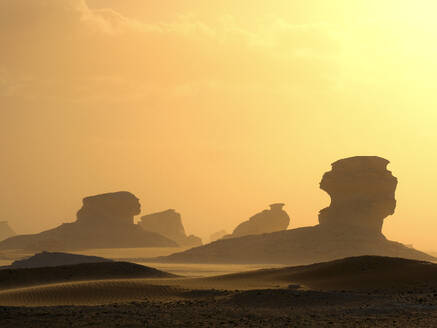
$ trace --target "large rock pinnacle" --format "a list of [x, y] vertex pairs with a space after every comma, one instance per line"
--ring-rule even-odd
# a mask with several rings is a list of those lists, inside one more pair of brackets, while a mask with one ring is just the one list
[[393, 214], [396, 206], [395, 193], [397, 185], [397, 180], [387, 168], [389, 161], [383, 158], [374, 156], [359, 156], [339, 160], [332, 164], [332, 170], [324, 174], [319, 187], [331, 196], [331, 202], [330, 206], [320, 211], [319, 220], [321, 226], [334, 229], [349, 230], [359, 231], [365, 233], [377, 234], [381, 233], [384, 219], [388, 216]]

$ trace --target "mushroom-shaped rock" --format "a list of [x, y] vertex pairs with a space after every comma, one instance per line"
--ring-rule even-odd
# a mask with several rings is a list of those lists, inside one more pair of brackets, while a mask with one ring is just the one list
[[[254, 234], [240, 238], [225, 238], [204, 246], [177, 253], [158, 259], [163, 262], [204, 263], [237, 263], [264, 264], [268, 263], [297, 265], [328, 261], [352, 256], [375, 255], [434, 261], [436, 258], [400, 243], [387, 240], [381, 231], [384, 218], [393, 213], [396, 205], [395, 194], [397, 179], [386, 169], [388, 161], [379, 157], [372, 157], [360, 156], [340, 160], [332, 164], [332, 170], [324, 175], [321, 184], [321, 188], [330, 194], [332, 201], [330, 206], [320, 212], [320, 225], [275, 232], [261, 235]], [[252, 219], [237, 227], [240, 231], [249, 226]], [[253, 218], [267, 216], [268, 211], [264, 211]]]
[[270, 204], [270, 210], [265, 210], [252, 216], [249, 220], [243, 222], [237, 226], [231, 235], [224, 236], [226, 238], [230, 238], [239, 237], [247, 235], [261, 234], [274, 232], [284, 230], [286, 230], [290, 222], [290, 219], [287, 213], [282, 209], [285, 204], [281, 203]]
[[158, 233], [176, 242], [181, 246], [186, 247], [193, 247], [202, 245], [202, 240], [198, 237], [193, 235], [187, 236], [182, 222], [181, 215], [173, 209], [163, 211], [142, 216], [141, 221], [138, 223], [144, 230], [153, 232]]
[[340, 160], [332, 164], [332, 170], [324, 174], [319, 187], [331, 196], [331, 202], [330, 206], [320, 211], [319, 216], [319, 221], [321, 226], [336, 229], [360, 230], [360, 232], [375, 234], [381, 233], [384, 219], [388, 216], [393, 214], [396, 206], [395, 193], [397, 184], [397, 180], [387, 168], [389, 161], [383, 158], [374, 156], [358, 156]]

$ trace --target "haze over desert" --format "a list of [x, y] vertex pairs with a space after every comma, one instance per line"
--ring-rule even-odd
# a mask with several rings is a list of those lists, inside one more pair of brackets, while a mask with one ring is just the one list
[[436, 126], [437, 26], [434, 15], [437, 5], [434, 1], [348, 0], [269, 1], [137, 0], [0, 0], [0, 173], [3, 191], [0, 199], [0, 327], [437, 327], [437, 262], [435, 189], [437, 184]]

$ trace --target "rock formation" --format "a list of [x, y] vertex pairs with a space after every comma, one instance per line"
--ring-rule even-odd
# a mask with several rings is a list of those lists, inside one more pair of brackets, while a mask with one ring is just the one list
[[7, 221], [0, 221], [0, 241], [15, 235], [15, 233], [10, 227]]
[[210, 235], [210, 242], [213, 242], [222, 238], [227, 235], [229, 234], [224, 230], [220, 230], [220, 231], [214, 233]]
[[132, 226], [134, 223], [134, 216], [140, 214], [141, 210], [141, 206], [138, 199], [132, 194], [128, 192], [118, 192], [114, 193], [108, 193], [84, 198], [82, 208], [77, 213], [77, 222], [80, 224], [103, 226], [121, 226]]
[[166, 262], [223, 263], [254, 263], [305, 264], [326, 261], [353, 256], [372, 255], [387, 256], [432, 261], [436, 258], [397, 242], [387, 240], [382, 231], [383, 222], [386, 217], [393, 214], [396, 206], [395, 194], [397, 180], [386, 168], [389, 161], [380, 157], [370, 156], [360, 156], [340, 160], [332, 164], [332, 169], [323, 176], [320, 187], [331, 196], [331, 205], [319, 212], [319, 225], [259, 235], [250, 235], [238, 238], [222, 239], [207, 245], [154, 260]]
[[183, 247], [194, 247], [202, 245], [202, 241], [199, 237], [192, 235], [187, 236], [184, 227], [182, 223], [181, 215], [173, 209], [168, 210], [164, 211], [146, 215], [142, 217], [140, 222], [138, 223], [144, 230], [154, 232], [164, 236], [174, 241], [179, 245]]
[[92, 248], [153, 247], [176, 247], [176, 243], [163, 236], [153, 232], [145, 231], [139, 226], [134, 223], [134, 216], [140, 213], [141, 207], [137, 198], [129, 192], [117, 192], [93, 196], [83, 199], [83, 205], [77, 214], [77, 220], [72, 223], [65, 223], [53, 229], [32, 235], [19, 235], [0, 242], [0, 249], [58, 250], [88, 249]]
[[290, 219], [287, 213], [282, 209], [285, 204], [282, 203], [270, 204], [270, 210], [265, 210], [252, 216], [249, 220], [243, 222], [235, 228], [231, 235], [227, 235], [223, 238], [230, 238], [241, 237], [247, 235], [261, 234], [275, 232], [277, 231], [286, 230], [290, 222]]
[[388, 216], [394, 214], [396, 205], [395, 192], [397, 184], [397, 180], [387, 168], [389, 161], [380, 157], [361, 156], [340, 160], [332, 164], [332, 170], [324, 174], [319, 187], [331, 196], [331, 202], [330, 206], [320, 211], [319, 218], [319, 222], [322, 227], [333, 229], [344, 229], [361, 233], [378, 234], [382, 233], [382, 227], [384, 219]]

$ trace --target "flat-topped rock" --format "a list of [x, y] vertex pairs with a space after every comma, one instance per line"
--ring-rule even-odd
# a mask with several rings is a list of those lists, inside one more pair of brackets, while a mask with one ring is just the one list
[[0, 249], [24, 249], [36, 251], [43, 250], [69, 250], [99, 248], [124, 248], [147, 247], [176, 247], [177, 243], [157, 233], [143, 230], [140, 226], [134, 224], [134, 216], [140, 214], [141, 206], [137, 197], [128, 192], [123, 192], [108, 193], [84, 198], [82, 207], [77, 214], [77, 220], [72, 223], [65, 223], [53, 229], [30, 235], [19, 235], [0, 242]]
[[92, 196], [84, 198], [82, 207], [77, 214], [77, 222], [82, 224], [99, 225], [124, 225], [129, 226], [134, 223], [134, 216], [140, 214], [141, 210], [141, 206], [139, 202], [139, 199], [129, 192], [123, 191], [121, 192], [109, 193]]
[[144, 230], [154, 232], [164, 236], [174, 241], [179, 245], [183, 247], [193, 247], [202, 245], [202, 241], [199, 237], [192, 235], [187, 236], [185, 229], [183, 225], [181, 215], [173, 209], [170, 209], [165, 211], [149, 214], [142, 217], [140, 222], [138, 223]]

